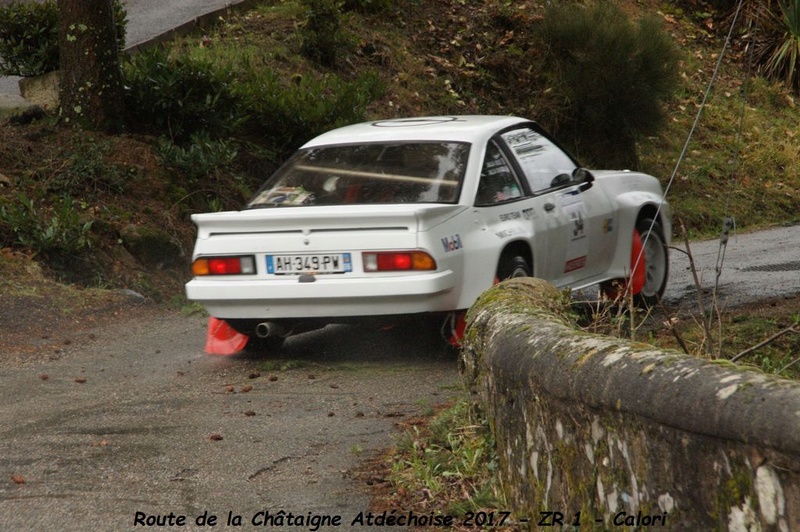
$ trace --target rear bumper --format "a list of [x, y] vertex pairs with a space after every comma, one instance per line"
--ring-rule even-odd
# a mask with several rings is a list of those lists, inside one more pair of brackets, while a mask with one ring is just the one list
[[185, 285], [188, 299], [202, 304], [212, 316], [231, 319], [329, 318], [405, 314], [454, 310], [457, 299], [454, 289], [456, 282], [454, 271], [406, 276], [367, 278], [350, 278], [335, 276], [317, 276], [315, 282], [301, 282], [295, 277], [284, 280], [242, 280], [203, 278], [195, 278]]

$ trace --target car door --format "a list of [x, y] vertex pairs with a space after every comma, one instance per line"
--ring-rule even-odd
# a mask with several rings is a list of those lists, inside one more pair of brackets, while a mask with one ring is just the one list
[[611, 204], [601, 187], [592, 185], [590, 181], [553, 191], [557, 207], [553, 212], [561, 227], [558, 238], [566, 248], [565, 261], [559, 275], [561, 285], [576, 284], [600, 276], [607, 270], [613, 257], [616, 243], [616, 218], [611, 208]]
[[487, 144], [478, 187], [475, 198], [475, 212], [476, 220], [493, 242], [486, 251], [493, 250], [492, 255], [515, 241], [523, 240], [529, 243], [533, 256], [532, 272], [534, 276], [549, 279], [553, 278], [550, 263], [563, 261], [563, 249], [553, 248], [551, 242], [558, 239], [558, 226], [547, 214], [544, 207], [546, 198], [533, 195], [518, 166], [511, 161], [511, 156], [503, 139], [498, 136]]
[[609, 221], [611, 206], [609, 200], [601, 190], [591, 182], [591, 175], [581, 170], [573, 159], [542, 132], [532, 126], [512, 129], [500, 135], [510, 158], [525, 178], [533, 196], [534, 220], [537, 228], [536, 238], [544, 237], [535, 245], [535, 252], [543, 244], [547, 248], [541, 252], [546, 259], [537, 275], [549, 280], [559, 286], [576, 283], [601, 274], [607, 268], [614, 248], [607, 227], [614, 227], [614, 220]]

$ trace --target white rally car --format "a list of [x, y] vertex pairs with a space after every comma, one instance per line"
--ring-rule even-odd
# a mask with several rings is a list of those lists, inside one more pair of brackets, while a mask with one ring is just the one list
[[531, 121], [519, 118], [496, 116], [443, 116], [376, 121], [336, 129], [311, 140], [270, 177], [242, 211], [193, 215], [198, 232], [193, 258], [193, 278], [186, 286], [187, 296], [243, 334], [278, 339], [330, 323], [369, 320], [390, 323], [402, 316], [421, 315], [452, 320], [497, 280], [517, 276], [538, 276], [560, 287], [578, 288], [638, 277], [633, 289], [640, 301], [653, 302], [664, 292], [668, 273], [668, 247], [671, 230], [669, 210], [657, 178], [632, 171], [587, 171]]

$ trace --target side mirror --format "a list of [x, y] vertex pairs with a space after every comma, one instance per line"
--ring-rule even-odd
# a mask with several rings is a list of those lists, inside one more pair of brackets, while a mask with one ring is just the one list
[[551, 181], [550, 186], [551, 188], [555, 188], [567, 185], [571, 183], [573, 178], [569, 174], [563, 173], [558, 175]]
[[579, 190], [582, 192], [589, 190], [593, 185], [595, 178], [591, 172], [585, 168], [579, 167], [574, 170], [572, 177], [573, 182], [577, 184], [581, 183]]

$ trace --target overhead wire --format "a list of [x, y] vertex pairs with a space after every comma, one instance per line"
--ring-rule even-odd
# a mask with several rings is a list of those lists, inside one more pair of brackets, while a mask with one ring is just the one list
[[747, 69], [741, 92], [741, 111], [739, 117], [739, 124], [736, 132], [734, 158], [731, 165], [731, 176], [729, 180], [722, 226], [720, 237], [720, 242], [715, 269], [715, 282], [712, 297], [716, 297], [722, 272], [730, 231], [736, 228], [735, 217], [730, 216], [731, 202], [735, 186], [739, 181], [738, 174], [741, 156], [742, 135], [749, 94], [749, 86], [752, 70], [752, 62], [753, 46], [751, 45], [748, 49]]
[[[662, 193], [661, 201], [658, 205], [647, 232], [642, 241], [642, 245], [632, 268], [632, 272], [636, 271], [645, 255], [648, 241], [671, 188], [678, 174], [680, 167], [684, 160], [693, 136], [699, 124], [701, 117], [718, 76], [725, 55], [732, 39], [733, 32], [736, 26], [744, 4], [744, 0], [739, 0], [736, 10], [720, 54], [715, 65], [714, 70], [704, 93], [693, 122], [671, 175]], [[721, 274], [722, 260], [724, 260], [724, 250], [721, 250], [717, 264], [717, 284]], [[726, 237], [721, 240], [721, 249], [727, 247], [727, 232]], [[633, 278], [632, 274], [628, 280], [627, 287], [629, 292]], [[730, 201], [730, 191], [726, 208], [727, 214]], [[743, 124], [743, 110], [741, 119]], [[738, 151], [736, 159], [738, 165]]]

